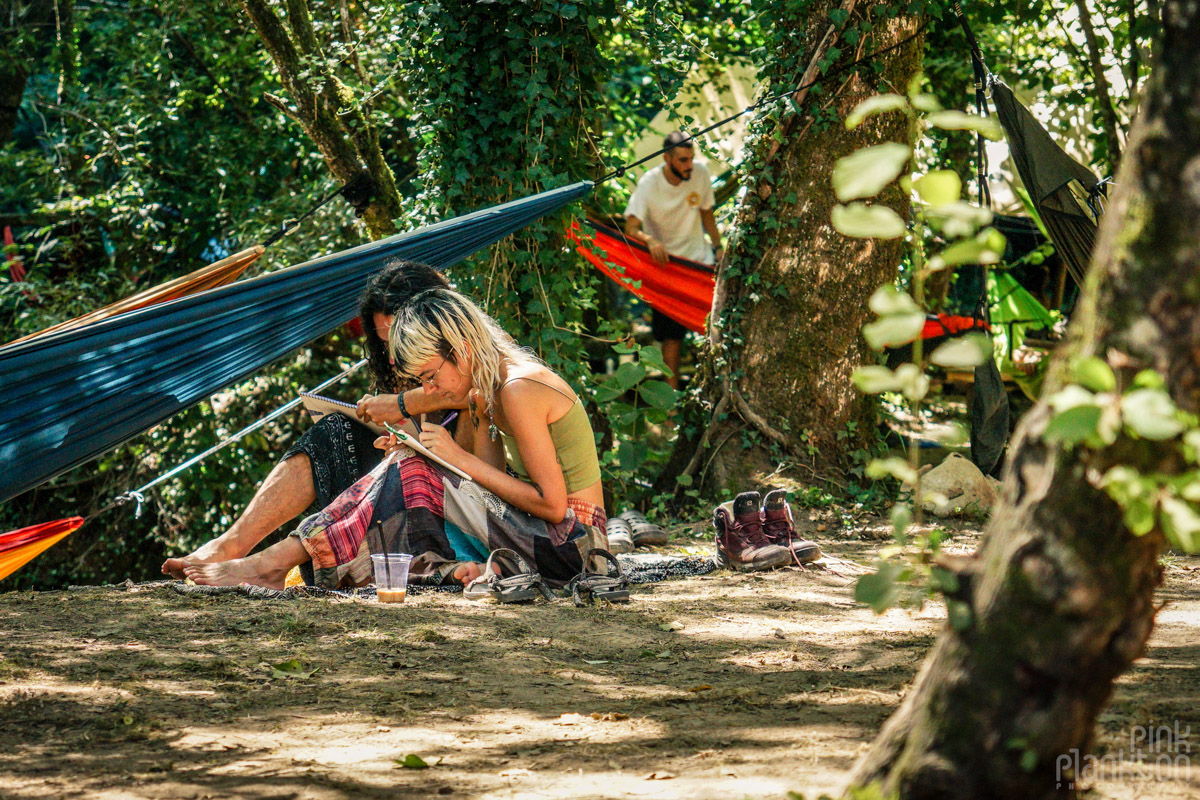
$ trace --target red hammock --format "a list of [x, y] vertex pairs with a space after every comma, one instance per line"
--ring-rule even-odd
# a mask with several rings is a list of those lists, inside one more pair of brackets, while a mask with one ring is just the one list
[[0, 580], [4, 579], [35, 557], [84, 524], [84, 517], [75, 516], [69, 518], [27, 527], [6, 533], [0, 535]]
[[712, 266], [672, 256], [667, 265], [659, 265], [653, 261], [646, 246], [628, 238], [621, 232], [589, 218], [586, 223], [593, 229], [593, 233], [581, 232], [579, 224], [575, 222], [568, 231], [568, 237], [575, 242], [577, 251], [610, 278], [648, 304], [693, 331], [703, 334], [707, 317], [710, 312], [715, 284], [715, 272]]

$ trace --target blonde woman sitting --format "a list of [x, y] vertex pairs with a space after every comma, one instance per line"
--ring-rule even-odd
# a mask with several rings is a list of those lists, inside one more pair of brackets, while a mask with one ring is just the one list
[[434, 289], [421, 293], [395, 315], [390, 344], [397, 370], [420, 381], [425, 391], [452, 401], [465, 401], [474, 435], [474, 453], [465, 451], [444, 428], [426, 422], [419, 438], [427, 448], [471, 477], [467, 481], [400, 445], [393, 436], [377, 439], [376, 446], [389, 451], [383, 462], [315, 515], [306, 518], [288, 539], [248, 558], [188, 568], [187, 575], [200, 584], [233, 585], [244, 583], [281, 588], [290, 568], [311, 559], [317, 585], [329, 588], [367, 584], [371, 578], [370, 552], [412, 553], [411, 579], [418, 582], [466, 584], [479, 576], [489, 553], [502, 547], [516, 551], [553, 586], [560, 586], [579, 573], [590, 548], [607, 546], [600, 470], [592, 428], [582, 404], [566, 382], [510, 337], [468, 299], [450, 289]]

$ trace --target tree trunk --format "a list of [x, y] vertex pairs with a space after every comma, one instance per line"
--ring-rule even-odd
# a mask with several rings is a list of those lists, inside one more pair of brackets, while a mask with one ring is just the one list
[[7, 65], [0, 68], [0, 145], [7, 143], [15, 126], [20, 105], [24, 90], [28, 77], [27, 71], [21, 63], [11, 62]]
[[1098, 105], [1107, 145], [1110, 174], [1118, 169], [1121, 153], [1117, 119], [1101, 54], [1101, 47], [1093, 27], [1087, 0], [1074, 0], [1079, 13], [1081, 26], [1084, 33]]
[[[1184, 469], [1177, 441], [1156, 442], [1124, 434], [1102, 449], [1048, 444], [1041, 438], [1051, 414], [1044, 398], [1020, 425], [1004, 480], [1004, 490], [980, 549], [963, 574], [958, 598], [972, 610], [969, 627], [943, 632], [902, 705], [854, 771], [856, 786], [876, 781], [905, 798], [1045, 798], [1075, 796], [1073, 757], [1089, 748], [1096, 718], [1110, 697], [1114, 680], [1143, 652], [1154, 622], [1153, 593], [1162, 576], [1157, 558], [1165, 540], [1159, 527], [1139, 538], [1127, 528], [1121, 509], [1096, 484], [1109, 467], [1123, 463], [1145, 473], [1176, 474]], [[1200, 22], [1195, 4], [1171, 2], [1165, 12], [1161, 62], [1148, 83], [1142, 113], [1128, 147], [1070, 339], [1047, 384], [1062, 386], [1068, 357], [1098, 355], [1116, 370], [1118, 389], [1127, 388], [1139, 369], [1157, 369], [1177, 406], [1193, 414], [1200, 410], [1200, 291], [1196, 267], [1200, 251], [1200, 132], [1193, 119], [1200, 100]]]
[[[858, 331], [868, 315], [867, 300], [876, 287], [897, 275], [903, 242], [848, 239], [831, 228], [830, 213], [836, 202], [830, 180], [835, 161], [857, 149], [885, 141], [910, 141], [907, 118], [899, 114], [883, 114], [848, 132], [841, 121], [860, 101], [880, 91], [903, 91], [920, 68], [923, 36], [873, 60], [878, 78], [869, 80], [870, 68], [834, 77], [792, 98], [801, 113], [784, 110], [778, 118], [759, 121], [748, 169], [749, 191], [739, 208], [728, 260], [719, 268], [706, 365], [706, 393], [712, 400], [712, 419], [687, 470], [720, 494], [735, 489], [726, 479], [770, 464], [769, 456], [814, 462], [820, 468], [845, 466], [847, 454], [874, 421], [874, 405], [855, 390], [849, 377], [864, 361], [873, 359]], [[821, 73], [914, 35], [921, 20], [910, 16], [874, 20], [874, 35], [849, 45], [844, 37], [864, 19], [866, 5], [847, 0], [806, 5], [802, 14], [785, 6], [775, 12], [778, 49], [771, 54], [773, 64], [794, 65], [789, 69], [771, 68], [771, 90], [802, 85]], [[893, 186], [879, 198], [906, 218], [908, 198]], [[740, 429], [758, 432], [760, 445], [748, 449], [741, 446]]]
[[269, 94], [265, 99], [300, 125], [317, 146], [334, 178], [344, 184], [355, 184], [344, 195], [362, 219], [373, 239], [383, 238], [396, 232], [395, 219], [401, 216], [401, 202], [393, 174], [383, 155], [377, 129], [364, 111], [361, 101], [329, 68], [330, 62], [316, 36], [307, 0], [287, 0], [286, 24], [266, 0], [242, 0], [242, 4], [276, 65], [281, 81], [293, 104]]

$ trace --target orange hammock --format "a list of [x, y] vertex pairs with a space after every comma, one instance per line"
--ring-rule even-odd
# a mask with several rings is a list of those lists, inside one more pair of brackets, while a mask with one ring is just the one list
[[[51, 333], [76, 328], [144, 307], [176, 299], [232, 282], [262, 255], [264, 247], [257, 245], [188, 274], [135, 294], [104, 307], [10, 342], [6, 346]], [[77, 516], [23, 528], [0, 535], [0, 580], [4, 579], [84, 524], [84, 518]]]
[[96, 310], [25, 336], [3, 345], [7, 346], [52, 333], [75, 328], [148, 306], [176, 299], [223, 285], [236, 279], [263, 254], [264, 246], [255, 245], [188, 274], [149, 288]]
[[4, 579], [35, 557], [84, 524], [84, 518], [76, 516], [24, 528], [0, 535], [0, 580]]
[[648, 304], [693, 331], [703, 334], [711, 307], [715, 285], [715, 272], [712, 266], [672, 256], [667, 264], [659, 265], [653, 261], [646, 246], [627, 237], [619, 231], [590, 218], [586, 222], [593, 229], [592, 233], [582, 232], [577, 222], [567, 232], [581, 255], [610, 278]]

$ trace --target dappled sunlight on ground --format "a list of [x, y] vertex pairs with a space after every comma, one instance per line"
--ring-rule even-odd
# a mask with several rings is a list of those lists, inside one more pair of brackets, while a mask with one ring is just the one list
[[[765, 575], [738, 576], [722, 573], [638, 589], [631, 606], [576, 609], [567, 602], [527, 607], [474, 605], [453, 594], [421, 594], [400, 607], [353, 600], [253, 601], [238, 597], [184, 598], [163, 589], [0, 594], [0, 726], [9, 737], [0, 755], [0, 796], [7, 798], [308, 798], [409, 797], [540, 798], [553, 797], [784, 798], [789, 790], [816, 795], [839, 790], [855, 760], [903, 697], [945, 614], [937, 603], [914, 615], [895, 610], [879, 617], [852, 602], [848, 576], [793, 569]], [[1098, 746], [1115, 752], [1140, 720], [1190, 719], [1200, 690], [1200, 584], [1190, 568], [1198, 560], [1183, 557], [1168, 565], [1164, 607], [1149, 656], [1120, 681], [1114, 706], [1100, 721]], [[1196, 793], [1189, 770], [1138, 795], [1129, 781], [1098, 781], [1104, 797], [1186, 797]], [[879, 544], [863, 525], [865, 539], [821, 541], [835, 555], [868, 563]], [[397, 763], [415, 753], [433, 766], [407, 769]], [[301, 663], [293, 676], [271, 668], [292, 658]]]

